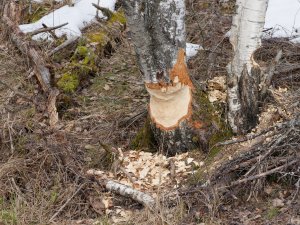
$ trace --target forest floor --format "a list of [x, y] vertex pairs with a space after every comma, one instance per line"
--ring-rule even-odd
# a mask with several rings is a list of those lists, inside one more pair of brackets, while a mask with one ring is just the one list
[[[193, 187], [203, 179], [199, 174], [199, 170], [209, 170], [210, 165], [218, 164], [224, 155], [228, 158], [238, 149], [251, 145], [251, 141], [226, 146], [216, 152], [205, 153], [197, 149], [186, 154], [182, 154], [170, 159], [158, 154], [159, 150], [149, 141], [153, 138], [148, 135], [147, 116], [147, 108], [148, 96], [136, 62], [134, 50], [125, 30], [114, 45], [94, 59], [96, 65], [90, 63], [91, 70], [84, 71], [76, 88], [65, 85], [59, 86], [61, 93], [57, 100], [59, 119], [58, 125], [51, 129], [48, 124], [49, 115], [45, 112], [47, 102], [38, 85], [26, 56], [21, 55], [9, 41], [2, 37], [0, 47], [0, 220], [0, 224], [170, 224], [289, 224], [293, 225], [300, 224], [299, 188], [292, 179], [285, 179], [285, 175], [268, 177], [257, 190], [247, 185], [241, 185], [228, 191], [224, 194], [212, 189], [208, 192], [194, 191]], [[231, 56], [231, 48], [228, 38], [223, 36], [230, 28], [234, 4], [231, 0], [225, 4], [207, 0], [187, 0], [187, 34], [189, 42], [202, 45], [206, 49], [188, 62], [192, 79], [199, 91], [209, 93], [209, 80], [226, 76], [226, 68]], [[269, 39], [256, 54], [256, 60], [265, 67], [273, 60], [278, 50], [283, 49], [282, 63], [277, 66], [272, 88], [273, 98], [268, 99], [262, 107], [259, 125], [253, 131], [253, 135], [280, 122], [299, 114], [300, 58], [300, 44], [290, 44], [287, 40]], [[91, 169], [102, 171], [110, 179], [122, 181], [156, 197], [158, 206], [152, 210], [143, 207], [131, 199], [107, 191], [86, 173]], [[78, 55], [78, 46], [90, 46], [80, 43], [70, 47], [48, 61], [54, 66], [56, 82], [69, 72], [66, 68], [78, 68], [87, 55]], [[117, 157], [109, 149], [123, 153], [123, 165], [127, 171], [132, 172], [129, 176], [120, 171], [114, 163]], [[83, 38], [88, 38], [102, 26], [94, 25], [85, 30]], [[54, 47], [50, 44], [37, 43], [44, 52]], [[132, 176], [136, 176], [142, 182], [131, 182]], [[171, 161], [175, 163], [175, 176], [171, 169]], [[215, 104], [224, 109], [224, 103], [216, 101]], [[283, 70], [292, 64], [295, 70]], [[151, 171], [142, 170], [147, 166], [151, 167]]]

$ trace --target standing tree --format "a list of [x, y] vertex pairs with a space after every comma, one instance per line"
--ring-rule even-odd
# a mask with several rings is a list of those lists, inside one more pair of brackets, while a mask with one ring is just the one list
[[192, 138], [192, 129], [189, 122], [192, 114], [192, 95], [193, 85], [190, 79], [187, 68], [185, 55], [186, 41], [185, 25], [184, 21], [185, 17], [185, 0], [124, 0], [123, 2], [127, 16], [128, 24], [131, 34], [131, 39], [134, 45], [141, 73], [143, 74], [146, 88], [150, 95], [149, 113], [155, 137], [166, 153], [172, 155], [189, 149], [193, 145]]
[[261, 36], [264, 25], [268, 1], [269, 0], [237, 0], [236, 4], [237, 8], [236, 14], [233, 18], [230, 40], [234, 50], [234, 57], [232, 61], [228, 66], [228, 77], [227, 81], [228, 87], [228, 105], [229, 109], [228, 116], [228, 120], [233, 132], [242, 134], [247, 132], [256, 125], [258, 118], [259, 84], [260, 83], [261, 71], [259, 65], [255, 62], [253, 54], [261, 45]]

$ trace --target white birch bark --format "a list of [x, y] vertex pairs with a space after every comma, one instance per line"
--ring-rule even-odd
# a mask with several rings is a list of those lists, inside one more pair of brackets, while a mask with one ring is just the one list
[[113, 180], [108, 179], [103, 176], [103, 172], [91, 169], [87, 171], [87, 174], [96, 178], [100, 184], [104, 185], [106, 189], [110, 191], [126, 197], [128, 197], [152, 209], [155, 205], [155, 200], [153, 197], [146, 193], [137, 190], [133, 188], [115, 181]]
[[261, 45], [261, 36], [264, 25], [268, 1], [269, 0], [237, 0], [236, 4], [237, 10], [236, 14], [233, 18], [230, 40], [234, 51], [234, 57], [232, 61], [228, 66], [228, 105], [229, 109], [228, 116], [228, 121], [234, 133], [245, 133], [255, 125], [257, 121], [258, 105], [258, 87], [260, 72], [259, 65], [254, 60], [253, 54]]
[[145, 85], [150, 95], [149, 112], [153, 126], [155, 135], [159, 143], [163, 142], [164, 150], [173, 153], [189, 150], [187, 146], [192, 142], [192, 136], [188, 127], [187, 122], [191, 115], [192, 91], [193, 86], [188, 74], [186, 63], [186, 38], [184, 18], [185, 18], [185, 0], [124, 0], [128, 25], [139, 64], [140, 70], [144, 77]]

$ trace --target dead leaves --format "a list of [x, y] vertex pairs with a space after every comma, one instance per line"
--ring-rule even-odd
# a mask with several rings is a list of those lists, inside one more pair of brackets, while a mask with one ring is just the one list
[[214, 102], [218, 101], [221, 102], [226, 102], [226, 88], [227, 90], [226, 83], [226, 78], [223, 76], [219, 76], [221, 77], [215, 77], [211, 80], [208, 81], [208, 95], [209, 101], [213, 103]]

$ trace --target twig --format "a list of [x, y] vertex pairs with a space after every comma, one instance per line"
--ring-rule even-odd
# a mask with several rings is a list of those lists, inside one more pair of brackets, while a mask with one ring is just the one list
[[113, 14], [113, 12], [107, 8], [102, 7], [94, 3], [91, 4], [97, 9], [101, 11], [102, 11], [102, 12], [107, 18], [108, 21], [112, 16]]
[[[96, 13], [96, 18], [99, 18], [99, 12], [97, 8]], [[98, 0], [97, 5], [100, 5], [100, 0]]]
[[12, 129], [12, 128], [9, 123], [10, 121], [10, 114], [9, 111], [7, 115], [9, 116], [7, 117], [8, 123], [8, 130], [10, 142], [11, 152], [13, 155], [15, 148], [13, 142], [12, 133], [11, 135]]
[[135, 182], [134, 177], [127, 171], [126, 170], [124, 167], [121, 166], [119, 167], [120, 171], [121, 171], [125, 174], [132, 184], [136, 183]]
[[[273, 150], [273, 148], [271, 145], [269, 149], [263, 156], [258, 156], [258, 163], [262, 161], [268, 156], [270, 155]], [[247, 171], [248, 172], [244, 175], [247, 176], [257, 167], [257, 164], [255, 164]], [[274, 144], [276, 147], [276, 144], [280, 143], [282, 141], [283, 137], [282, 137], [278, 139], [277, 139]], [[291, 127], [288, 132], [284, 135], [287, 136], [288, 136], [288, 135], [291, 131]]]
[[86, 183], [81, 184], [80, 186], [73, 194], [60, 208], [50, 219], [49, 222], [53, 222], [53, 221], [61, 212], [68, 204], [77, 194], [82, 188]]
[[48, 53], [48, 56], [52, 56], [53, 55], [59, 51], [63, 49], [76, 42], [79, 38], [80, 37], [74, 37], [70, 39], [69, 39], [57, 47], [52, 50]]
[[268, 72], [264, 75], [263, 80], [261, 83], [262, 89], [261, 87], [261, 92], [260, 94], [262, 99], [264, 99], [266, 95], [268, 89], [271, 84], [272, 79], [275, 72], [276, 65], [278, 64], [281, 58], [283, 53], [282, 50], [279, 50], [277, 53], [276, 57], [273, 60], [269, 68]]
[[[58, 38], [55, 33], [55, 31], [54, 33], [51, 29], [50, 31], [48, 31], [54, 39], [58, 39]], [[48, 28], [48, 26], [46, 24], [42, 23], [42, 25], [44, 28]], [[53, 21], [53, 23], [54, 23], [54, 22]]]
[[282, 169], [290, 166], [294, 164], [299, 162], [299, 159], [296, 159], [288, 163], [281, 166], [275, 168], [271, 170], [252, 176], [242, 179], [232, 182], [229, 187], [230, 187], [243, 183], [257, 179], [261, 178], [274, 173]]
[[176, 167], [174, 161], [174, 159], [170, 159], [169, 161], [170, 169], [170, 176], [172, 180], [174, 180], [176, 176], [175, 172], [176, 174]]
[[48, 97], [48, 101], [47, 108], [49, 119], [49, 123], [50, 127], [54, 127], [57, 123], [59, 119], [58, 118], [58, 114], [56, 106], [56, 100], [59, 93], [58, 89], [54, 89], [56, 88], [52, 89], [51, 89]]
[[51, 27], [47, 27], [44, 23], [43, 26], [45, 28], [41, 28], [31, 32], [27, 33], [27, 35], [32, 36], [36, 35], [40, 33], [54, 31], [52, 30], [58, 29], [64, 26], [68, 25], [68, 23], [65, 23], [57, 26]]
[[104, 144], [100, 141], [99, 142], [99, 143], [107, 153], [111, 154], [115, 154], [115, 158], [116, 158], [112, 166], [113, 172], [115, 176], [118, 170], [122, 171], [124, 175], [126, 175], [128, 179], [129, 179], [131, 183], [134, 183], [135, 181], [133, 176], [127, 171], [126, 170], [122, 165], [123, 159], [123, 153], [109, 146]]

